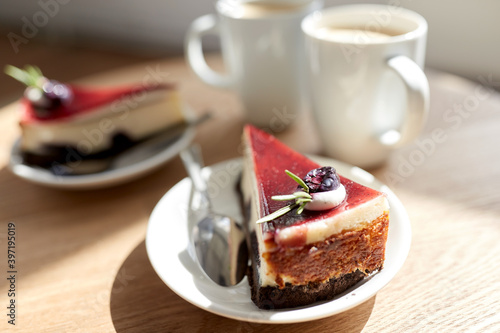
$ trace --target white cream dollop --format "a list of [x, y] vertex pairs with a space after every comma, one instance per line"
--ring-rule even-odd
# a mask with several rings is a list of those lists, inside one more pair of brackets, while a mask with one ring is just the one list
[[346, 191], [344, 186], [341, 184], [336, 190], [329, 191], [310, 193], [312, 200], [311, 202], [308, 202], [304, 208], [308, 210], [314, 211], [318, 211], [331, 209], [341, 204], [344, 200], [346, 196]]

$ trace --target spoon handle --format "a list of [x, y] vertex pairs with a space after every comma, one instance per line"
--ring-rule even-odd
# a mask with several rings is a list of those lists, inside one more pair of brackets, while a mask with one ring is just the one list
[[194, 187], [196, 191], [202, 195], [207, 204], [209, 203], [209, 199], [207, 189], [207, 184], [202, 175], [203, 161], [199, 145], [193, 144], [180, 152], [180, 156], [184, 164], [186, 170], [188, 174], [192, 181]]

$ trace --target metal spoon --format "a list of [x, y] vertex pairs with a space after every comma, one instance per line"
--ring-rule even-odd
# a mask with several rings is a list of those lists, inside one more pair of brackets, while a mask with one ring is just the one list
[[238, 284], [245, 276], [248, 263], [248, 253], [245, 240], [245, 236], [241, 225], [230, 217], [215, 213], [212, 208], [209, 195], [207, 191], [207, 184], [201, 173], [201, 169], [203, 164], [199, 147], [193, 145], [180, 152], [180, 156], [191, 179], [195, 190], [201, 197], [200, 203], [193, 215], [197, 217], [191, 235], [197, 261], [202, 269], [210, 279], [222, 286], [232, 286]]

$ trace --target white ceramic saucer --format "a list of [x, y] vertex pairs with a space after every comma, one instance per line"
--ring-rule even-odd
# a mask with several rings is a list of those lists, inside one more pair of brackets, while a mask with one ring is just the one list
[[[250, 298], [250, 289], [246, 278], [234, 287], [221, 287], [206, 277], [193, 259], [188, 246], [190, 227], [187, 220], [188, 203], [191, 195], [191, 179], [184, 179], [169, 190], [159, 202], [152, 213], [149, 222], [146, 237], [147, 252], [152, 265], [159, 276], [176, 294], [198, 307], [219, 315], [243, 321], [263, 323], [290, 323], [314, 320], [333, 315], [350, 309], [370, 299], [392, 279], [401, 268], [408, 254], [411, 240], [411, 226], [406, 212], [401, 202], [389, 188], [375, 179], [372, 175], [361, 169], [331, 159], [313, 158], [321, 164], [334, 166], [340, 174], [387, 194], [390, 206], [390, 224], [386, 252], [386, 257], [383, 270], [359, 283], [333, 300], [300, 308], [279, 310], [261, 310], [254, 305]], [[215, 209], [237, 218], [241, 217], [236, 187], [241, 168], [241, 158], [223, 162], [204, 169], [209, 182], [209, 188]]]

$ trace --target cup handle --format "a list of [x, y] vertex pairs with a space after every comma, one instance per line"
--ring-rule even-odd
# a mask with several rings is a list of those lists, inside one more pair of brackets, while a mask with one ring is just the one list
[[230, 76], [220, 74], [210, 68], [207, 63], [204, 56], [202, 46], [202, 42], [201, 38], [205, 35], [212, 34], [219, 35], [219, 22], [214, 14], [210, 14], [208, 15], [202, 16], [193, 21], [187, 33], [185, 40], [185, 52], [188, 64], [197, 76], [205, 83], [216, 87], [225, 88], [230, 88], [233, 84]]
[[405, 56], [396, 56], [387, 60], [387, 65], [400, 77], [406, 86], [407, 94], [407, 109], [404, 121], [399, 131], [395, 130], [391, 130], [382, 134], [379, 138], [380, 142], [385, 146], [398, 147], [407, 143], [415, 139], [419, 134], [427, 118], [429, 106], [429, 86], [427, 78], [421, 68], [412, 60]]

